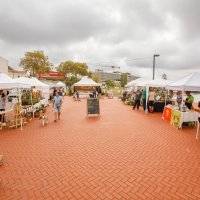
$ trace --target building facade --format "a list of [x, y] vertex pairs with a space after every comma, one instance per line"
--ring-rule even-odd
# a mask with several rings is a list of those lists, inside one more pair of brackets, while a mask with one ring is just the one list
[[121, 74], [119, 73], [112, 73], [101, 71], [95, 71], [94, 73], [93, 71], [93, 76], [97, 78], [98, 82], [102, 82], [100, 83], [107, 81], [105, 80], [109, 80], [120, 81], [121, 77]]
[[9, 66], [8, 67], [8, 75], [13, 78], [23, 77], [27, 76], [27, 75], [24, 70], [16, 69]]
[[[121, 75], [122, 73], [118, 72], [109, 73], [109, 72], [100, 71], [97, 71], [93, 72], [93, 77], [95, 77], [98, 81], [99, 82], [101, 83], [107, 81], [105, 80], [121, 81]], [[124, 74], [128, 75], [127, 76], [127, 82], [129, 82], [138, 78], [138, 77], [133, 75], [129, 73], [123, 73]]]
[[3, 73], [8, 74], [8, 61], [2, 57], [0, 57], [0, 73]]

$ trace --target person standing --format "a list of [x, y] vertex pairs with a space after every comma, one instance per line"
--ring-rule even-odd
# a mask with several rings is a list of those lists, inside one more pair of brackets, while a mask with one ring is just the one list
[[76, 91], [76, 97], [79, 102], [80, 100], [79, 93], [80, 92]]
[[96, 92], [97, 92], [95, 87], [94, 86], [92, 91], [93, 93], [93, 98], [96, 98]]
[[177, 100], [176, 101], [180, 110], [181, 107], [182, 101], [182, 96], [180, 91], [177, 91]]
[[57, 120], [57, 119], [60, 120], [61, 108], [61, 106], [63, 102], [62, 98], [59, 94], [59, 91], [56, 91], [56, 95], [53, 100], [53, 104], [54, 114], [54, 122], [58, 121]]
[[148, 97], [148, 110], [151, 114], [153, 112], [154, 108], [155, 94], [154, 90], [152, 89], [154, 88], [150, 88], [149, 91], [150, 91]]
[[146, 88], [144, 88], [142, 92], [142, 98], [143, 110], [146, 111]]
[[53, 97], [57, 96], [56, 95], [56, 88], [54, 88], [53, 91]]
[[139, 88], [135, 93], [135, 98], [133, 108], [134, 110], [137, 106], [138, 111], [139, 110], [140, 102], [142, 94], [142, 93]]
[[[5, 111], [6, 103], [6, 97], [5, 93], [3, 93], [2, 89], [0, 92], [0, 112], [1, 112]], [[4, 122], [3, 123], [5, 122], [4, 114], [1, 114], [0, 117], [0, 122]]]
[[185, 102], [185, 106], [190, 110], [192, 109], [192, 105], [194, 101], [194, 98], [189, 91], [186, 92], [187, 98], [183, 101]]

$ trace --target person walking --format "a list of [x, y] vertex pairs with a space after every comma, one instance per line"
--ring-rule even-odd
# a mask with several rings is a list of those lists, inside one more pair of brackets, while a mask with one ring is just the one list
[[54, 122], [57, 122], [55, 121], [60, 120], [61, 108], [63, 102], [62, 98], [59, 94], [59, 91], [56, 91], [56, 95], [53, 100], [53, 104], [54, 114]]
[[182, 98], [181, 91], [177, 91], [177, 97], [176, 101], [178, 105], [179, 109], [180, 110], [181, 110]]
[[135, 93], [135, 98], [133, 108], [134, 110], [137, 106], [138, 111], [139, 110], [140, 102], [142, 94], [142, 93], [139, 88]]

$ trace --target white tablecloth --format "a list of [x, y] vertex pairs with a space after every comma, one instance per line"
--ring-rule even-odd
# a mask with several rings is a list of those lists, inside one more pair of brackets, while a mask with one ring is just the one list
[[181, 123], [186, 122], [197, 122], [198, 121], [199, 113], [194, 111], [190, 111], [186, 112], [181, 112]]
[[181, 112], [180, 128], [182, 127], [182, 123], [185, 122], [197, 122], [197, 126], [196, 139], [198, 139], [199, 131], [199, 123], [198, 119], [200, 115], [198, 112], [193, 111], [190, 111], [186, 112]]

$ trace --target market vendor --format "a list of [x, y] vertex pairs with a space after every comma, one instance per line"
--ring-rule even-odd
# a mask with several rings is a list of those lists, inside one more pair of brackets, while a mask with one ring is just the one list
[[189, 91], [186, 92], [187, 98], [183, 101], [185, 102], [185, 106], [189, 109], [191, 110], [192, 109], [192, 105], [194, 100], [194, 98]]
[[176, 101], [179, 107], [179, 109], [180, 109], [182, 102], [182, 98], [181, 91], [177, 91], [176, 95], [177, 93], [177, 97]]
[[151, 114], [153, 111], [153, 110], [155, 99], [155, 93], [153, 89], [154, 88], [149, 88], [148, 103], [148, 110]]
[[[6, 103], [6, 97], [5, 93], [1, 90], [0, 91], [0, 112], [5, 111]], [[0, 122], [5, 122], [4, 114], [1, 114], [0, 117]]]

